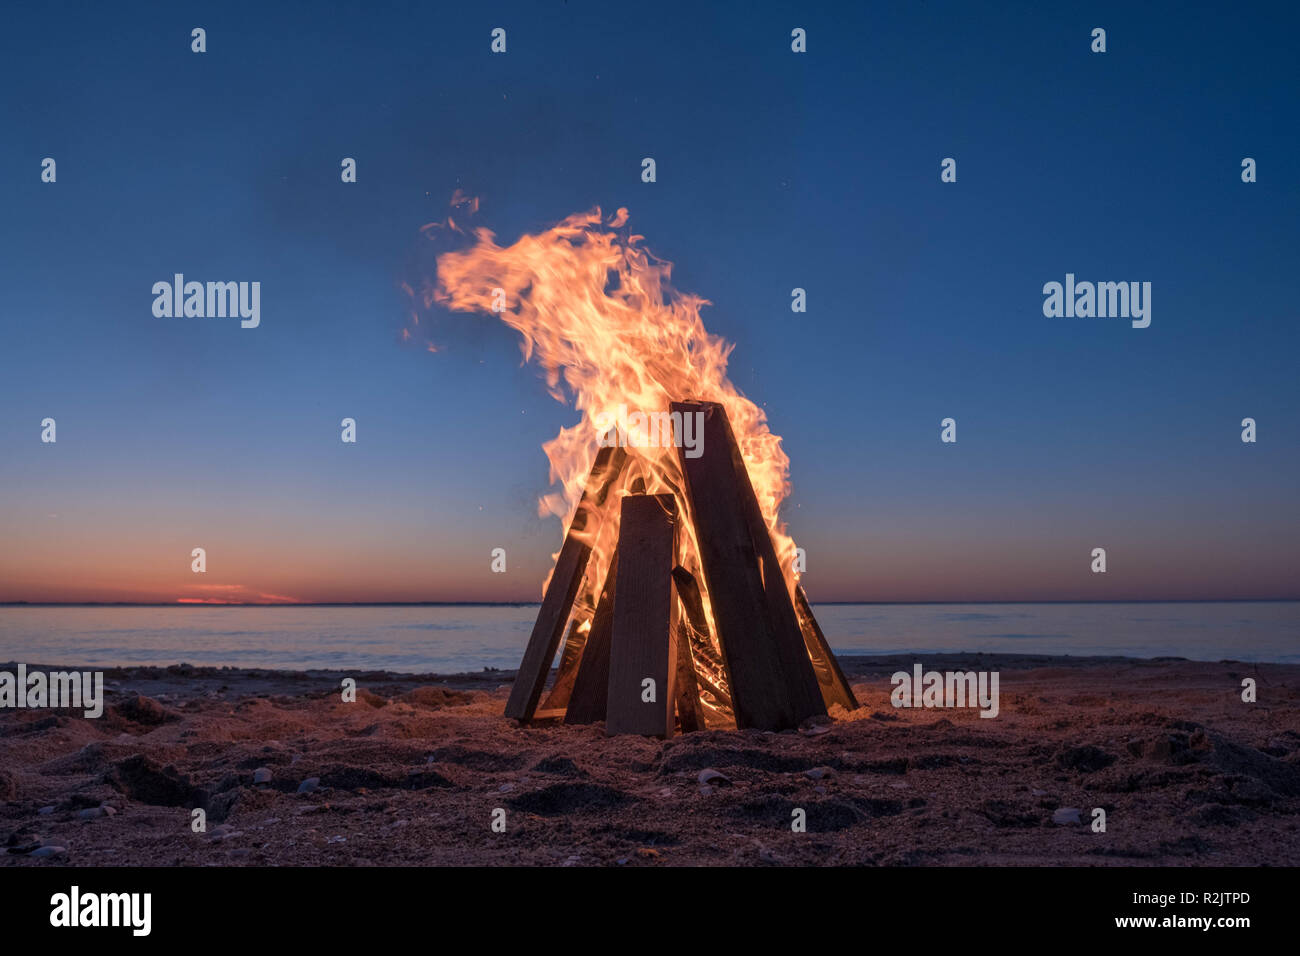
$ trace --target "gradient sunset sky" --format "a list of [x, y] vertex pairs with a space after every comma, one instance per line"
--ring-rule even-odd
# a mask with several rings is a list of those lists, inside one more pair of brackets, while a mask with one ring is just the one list
[[[400, 341], [410, 305], [400, 288], [420, 250], [422, 224], [443, 218], [457, 188], [481, 199], [478, 221], [505, 243], [590, 207], [625, 207], [650, 250], [673, 262], [677, 288], [708, 297], [707, 327], [737, 344], [730, 375], [785, 439], [794, 491], [783, 516], [808, 557], [808, 593], [820, 601], [1300, 598], [1300, 377], [1297, 373], [1300, 79], [1294, 69], [1295, 7], [1198, 13], [1186, 5], [905, 5], [659, 4], [624, 8], [576, 1], [492, 5], [197, 5], [12, 7], [0, 40], [0, 273], [0, 601], [536, 601], [562, 528], [536, 511], [548, 477], [541, 444], [578, 419], [521, 360], [515, 334], [490, 317], [441, 314], [437, 354]], [[155, 318], [151, 286], [179, 272], [196, 281], [261, 281], [261, 328], [243, 330], [237, 320]], [[1082, 280], [1152, 282], [1152, 323], [1043, 317], [1041, 286], [1070, 272]], [[940, 419], [958, 420], [958, 443], [939, 443]], [[341, 418], [358, 420], [358, 444], [339, 442]], [[1092, 548], [1107, 548], [1108, 574], [1089, 572]], [[1108, 29], [1108, 53], [1088, 51], [1094, 26]], [[358, 159], [358, 183], [338, 179], [343, 156]], [[208, 53], [189, 52], [193, 26], [207, 29]], [[505, 56], [488, 51], [495, 26], [509, 31]], [[507, 549], [508, 574], [490, 573], [492, 548]], [[940, 160], [957, 159], [958, 183], [940, 183]], [[791, 28], [807, 29], [808, 53], [790, 52]], [[808, 313], [790, 312], [794, 286], [808, 289]], [[1258, 160], [1258, 183], [1240, 182], [1244, 156]], [[207, 574], [189, 571], [193, 547], [207, 549]], [[642, 157], [656, 158], [658, 182], [640, 182]], [[1245, 416], [1259, 422], [1256, 445], [1239, 440]], [[43, 418], [57, 419], [57, 444], [39, 441]], [[57, 159], [58, 183], [39, 181], [45, 156]]]

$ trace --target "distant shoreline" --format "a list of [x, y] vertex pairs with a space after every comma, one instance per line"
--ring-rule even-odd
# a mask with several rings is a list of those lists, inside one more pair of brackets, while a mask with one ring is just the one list
[[[231, 607], [250, 608], [387, 607], [540, 607], [540, 601], [503, 601], [499, 602], [467, 601], [368, 602], [245, 603], [237, 602], [42, 602], [10, 601], [0, 603], [0, 608], [11, 607], [55, 608], [70, 607], [113, 607], [206, 608]], [[1300, 603], [1300, 597], [1270, 597], [1266, 598], [1178, 599], [1078, 600], [1069, 599], [1049, 600], [955, 600], [913, 601], [850, 600], [813, 600], [813, 606], [901, 606], [988, 605], [1104, 605]]]
[[[333, 691], [341, 677], [414, 687], [433, 684], [458, 689], [499, 688], [502, 681], [514, 681], [518, 669], [484, 666], [477, 669], [405, 671], [379, 667], [291, 667], [173, 663], [125, 663], [110, 665], [67, 662], [0, 660], [0, 671], [13, 671], [22, 663], [30, 671], [102, 671], [110, 682], [125, 682], [140, 692], [154, 693], [164, 690], [180, 696], [180, 685], [170, 686], [178, 677], [187, 681], [218, 680], [229, 684], [238, 693], [298, 692], [304, 682], [321, 682], [322, 689]], [[965, 650], [961, 651], [882, 652], [836, 651], [835, 656], [845, 673], [854, 679], [870, 677], [886, 681], [893, 673], [921, 663], [927, 670], [969, 669], [976, 664], [1010, 671], [1037, 668], [1089, 669], [1099, 667], [1149, 667], [1167, 665], [1214, 668], [1222, 666], [1279, 669], [1300, 678], [1300, 664], [1282, 661], [1255, 661], [1227, 658], [1213, 661], [1188, 658], [1179, 655], [1083, 654], [1029, 652], [1018, 653]], [[160, 689], [154, 682], [170, 684]], [[233, 682], [248, 683], [238, 688]], [[10, 708], [0, 708], [1, 716]]]
[[268, 603], [179, 601], [175, 602], [0, 602], [0, 608], [9, 607], [116, 607], [205, 608], [228, 607], [269, 608], [339, 607], [539, 607], [541, 602], [490, 602], [456, 601], [439, 602], [435, 601], [419, 602], [320, 602]]

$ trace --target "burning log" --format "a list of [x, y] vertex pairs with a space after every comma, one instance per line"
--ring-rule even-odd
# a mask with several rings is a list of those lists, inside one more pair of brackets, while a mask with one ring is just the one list
[[564, 542], [521, 663], [505, 710], [506, 716], [525, 721], [533, 718], [547, 677], [591, 552], [590, 547], [570, 534]]
[[625, 449], [605, 446], [597, 454], [588, 483], [567, 533], [505, 709], [506, 716], [526, 722], [533, 717], [589, 560], [591, 535], [609, 490], [623, 469], [627, 456]]
[[614, 599], [618, 566], [618, 553], [614, 552], [581, 657], [565, 717], [565, 724], [587, 724], [603, 720], [606, 714]]
[[682, 602], [690, 626], [707, 642], [710, 636], [709, 625], [696, 579], [686, 568], [679, 565], [673, 569], [672, 574], [679, 598]]
[[824, 700], [828, 708], [836, 702], [848, 710], [855, 710], [859, 705], [851, 688], [830, 648], [814, 616], [802, 585], [797, 585], [796, 590], [796, 608], [809, 653]]
[[687, 733], [705, 729], [705, 721], [700, 709], [697, 683], [688, 624], [683, 621], [678, 621], [676, 668], [676, 706], [682, 732]]
[[535, 719], [543, 714], [565, 714], [577, 674], [579, 665], [589, 634], [591, 615], [575, 613], [565, 637], [556, 679], [551, 689], [534, 716]]
[[737, 727], [776, 730], [793, 728], [807, 718], [826, 714], [826, 707], [785, 581], [737, 444], [722, 406], [714, 403], [673, 403], [673, 411], [704, 414], [703, 454], [693, 459], [678, 448], [696, 533], [702, 567], [715, 624], [727, 666]]
[[677, 603], [674, 598], [671, 572], [676, 560], [678, 511], [673, 495], [631, 495], [623, 498], [618, 541], [620, 568], [615, 592], [605, 731], [610, 735], [629, 733], [669, 737], [675, 732], [674, 710], [677, 701], [678, 641]]
[[672, 572], [678, 596], [685, 611], [692, 660], [698, 693], [700, 684], [713, 700], [713, 706], [718, 718], [734, 725], [734, 714], [732, 707], [725, 661], [714, 654], [708, 621], [696, 579], [689, 571], [679, 565]]

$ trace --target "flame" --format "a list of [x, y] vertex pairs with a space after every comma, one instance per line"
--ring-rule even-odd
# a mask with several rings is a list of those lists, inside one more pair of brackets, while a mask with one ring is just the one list
[[[606, 221], [599, 208], [570, 216], [552, 227], [502, 247], [485, 227], [466, 232], [451, 219], [421, 229], [430, 238], [452, 233], [465, 247], [436, 256], [436, 282], [425, 281], [420, 295], [426, 308], [436, 303], [454, 311], [494, 314], [521, 334], [524, 361], [535, 361], [544, 371], [548, 391], [558, 402], [571, 403], [583, 417], [542, 446], [550, 462], [550, 478], [560, 489], [540, 497], [538, 513], [558, 515], [569, 529], [602, 438], [595, 422], [613, 419], [627, 430], [631, 414], [666, 412], [674, 400], [716, 401], [724, 405], [790, 590], [796, 586], [795, 546], [778, 514], [789, 491], [788, 460], [763, 411], [727, 378], [727, 364], [734, 345], [706, 330], [699, 313], [710, 301], [671, 286], [671, 263], [653, 256], [626, 227], [629, 212], [622, 208]], [[606, 517], [589, 530], [592, 559], [577, 605], [578, 613], [590, 613], [614, 551], [617, 534], [617, 497], [629, 493], [675, 493], [683, 510], [688, 506], [676, 448], [632, 444], [627, 449], [629, 460], [603, 511]], [[690, 530], [681, 561], [702, 583]], [[458, 192], [454, 200], [458, 213], [473, 214], [479, 205]]]

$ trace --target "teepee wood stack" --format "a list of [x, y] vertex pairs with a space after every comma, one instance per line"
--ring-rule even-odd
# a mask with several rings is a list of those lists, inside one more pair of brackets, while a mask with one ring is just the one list
[[[672, 494], [625, 494], [618, 502], [618, 543], [590, 617], [570, 622], [577, 594], [587, 573], [595, 524], [611, 514], [616, 503], [606, 501], [628, 458], [624, 448], [602, 447], [557, 560], [506, 707], [506, 715], [522, 722], [556, 719], [575, 725], [604, 720], [607, 734], [631, 733], [667, 737], [733, 720], [736, 727], [783, 731], [826, 712], [831, 704], [854, 710], [858, 704], [822, 634], [801, 585], [791, 595], [724, 407], [716, 403], [682, 402], [671, 405], [674, 413], [703, 415], [702, 454], [690, 458], [678, 447], [685, 501]], [[692, 520], [703, 582], [677, 562], [686, 520]], [[539, 703], [566, 624], [569, 629], [555, 680], [542, 708]]]

